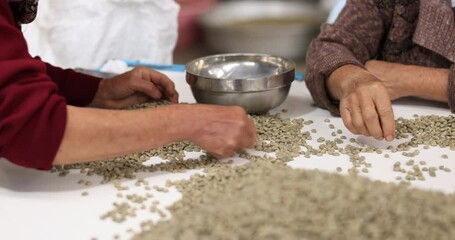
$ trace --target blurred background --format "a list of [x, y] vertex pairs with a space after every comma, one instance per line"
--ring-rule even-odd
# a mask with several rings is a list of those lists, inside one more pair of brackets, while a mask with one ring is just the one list
[[297, 71], [303, 71], [305, 66], [305, 53], [311, 39], [318, 36], [320, 25], [326, 21], [330, 11], [336, 4], [337, 0], [175, 0], [180, 6], [178, 17], [178, 38], [175, 50], [173, 55], [174, 63], [184, 64], [193, 59], [211, 54], [240, 52], [255, 53], [265, 53], [290, 58], [297, 63]]
[[96, 0], [45, 0], [38, 4], [38, 15], [35, 21], [23, 27], [23, 31], [28, 43], [30, 53], [54, 65], [66, 68], [98, 69], [115, 62], [107, 71], [123, 70], [116, 62], [132, 62], [162, 64], [185, 64], [194, 59], [204, 56], [221, 53], [263, 53], [293, 59], [297, 64], [297, 71], [302, 72], [305, 66], [305, 58], [306, 50], [311, 40], [318, 35], [321, 24], [327, 21], [330, 12], [340, 0]]

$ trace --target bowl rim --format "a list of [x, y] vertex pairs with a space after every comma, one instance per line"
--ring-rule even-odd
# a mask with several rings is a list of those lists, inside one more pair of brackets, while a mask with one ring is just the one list
[[[228, 53], [226, 54], [220, 54], [210, 55], [194, 59], [185, 65], [187, 83], [193, 88], [196, 88], [202, 90], [217, 92], [252, 92], [265, 91], [288, 86], [295, 80], [295, 71], [296, 65], [294, 61], [288, 58], [276, 56], [268, 54], [250, 53]], [[193, 71], [197, 63], [201, 61], [206, 61], [207, 59], [220, 58], [229, 58], [232, 57], [247, 57], [270, 58], [284, 62], [290, 66], [284, 71], [273, 75], [263, 77], [247, 78], [240, 79], [236, 78], [227, 79], [221, 78], [214, 78], [202, 75]]]

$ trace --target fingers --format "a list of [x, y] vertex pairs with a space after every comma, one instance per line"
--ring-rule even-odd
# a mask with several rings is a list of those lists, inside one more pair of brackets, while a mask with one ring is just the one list
[[240, 143], [237, 150], [239, 150], [245, 148], [249, 148], [253, 146], [256, 142], [256, 131], [257, 133], [256, 127], [252, 119], [248, 116], [246, 110], [241, 107], [230, 107], [228, 108], [232, 109], [232, 114], [240, 116], [242, 119], [238, 122], [239, 136], [236, 138], [240, 140]]
[[386, 98], [377, 98], [375, 99], [376, 107], [377, 111], [379, 115], [380, 123], [381, 124], [384, 138], [389, 142], [393, 140], [395, 136], [395, 123], [393, 110], [391, 104], [391, 102]]
[[357, 130], [361, 134], [365, 136], [371, 136], [366, 126], [364, 119], [363, 120], [362, 110], [357, 102], [356, 102], [351, 105], [351, 109], [353, 109], [352, 113], [351, 114], [352, 121], [354, 126]]
[[236, 149], [235, 144], [233, 143], [227, 143], [225, 147], [218, 149], [215, 150], [209, 153], [212, 155], [216, 158], [219, 159], [233, 156], [239, 149]]
[[361, 134], [367, 136], [372, 136], [378, 140], [386, 139], [388, 141], [392, 141], [394, 137], [395, 127], [394, 117], [390, 99], [385, 91], [377, 90], [372, 96], [361, 93], [353, 94], [343, 99], [342, 100], [340, 106], [340, 112], [344, 125], [354, 134]]
[[230, 157], [228, 156], [223, 156], [214, 152], [209, 152], [207, 153], [217, 159], [221, 159], [225, 157]]
[[[253, 121], [248, 116], [243, 108], [231, 106], [193, 105], [194, 110], [190, 118], [196, 117], [196, 121], [193, 128], [195, 132], [189, 140], [193, 142], [217, 158], [221, 158], [231, 156], [240, 150], [254, 146], [256, 142], [256, 128]], [[202, 118], [198, 117], [198, 109], [201, 114], [203, 112], [204, 117]]]
[[255, 126], [252, 120], [248, 119], [245, 124], [245, 131], [243, 132], [243, 136], [239, 139], [241, 139], [241, 144], [239, 145], [239, 149], [237, 149], [237, 151], [242, 149], [245, 148], [250, 148], [254, 146], [256, 142], [256, 133], [257, 131]]
[[130, 87], [136, 92], [140, 92], [145, 94], [151, 97], [151, 98], [155, 100], [159, 100], [161, 99], [163, 95], [159, 88], [153, 83], [149, 81], [144, 81], [140, 80], [142, 81], [137, 81]]
[[164, 95], [166, 100], [176, 103], [178, 102], [178, 94], [176, 90], [175, 89], [175, 85], [172, 80], [171, 80], [164, 74], [148, 69], [145, 73], [145, 75], [146, 79], [150, 81], [154, 84], [160, 89], [162, 90], [162, 94]]
[[166, 83], [167, 84], [163, 85], [165, 89], [166, 93], [167, 100], [172, 102], [174, 103], [178, 103], [178, 100], [179, 96], [177, 91], [176, 91], [174, 82], [167, 77], [166, 75], [161, 75], [166, 79]]
[[346, 106], [342, 101], [340, 105], [340, 114], [342, 118], [344, 124], [348, 130], [352, 133], [357, 135], [361, 133], [354, 127], [352, 120], [351, 113], [352, 111], [349, 106]]
[[246, 148], [251, 148], [256, 144], [256, 140], [257, 132], [256, 128], [254, 124], [252, 124], [252, 126], [249, 132], [248, 133], [248, 140], [244, 146]]
[[365, 124], [362, 113], [361, 107], [360, 107], [357, 99], [352, 97], [352, 98], [344, 100], [342, 100], [342, 104], [340, 108], [340, 112], [344, 123], [347, 128], [354, 134], [361, 134], [367, 136], [371, 136], [369, 131]]
[[143, 93], [149, 96], [155, 100], [167, 100], [174, 103], [178, 103], [178, 94], [176, 90], [173, 82], [165, 75], [159, 72], [150, 69], [146, 67], [138, 67], [130, 71], [128, 76], [129, 80], [129, 87], [131, 95], [137, 92]]
[[253, 147], [256, 142], [256, 130], [254, 129], [255, 130], [245, 131], [245, 134], [240, 137], [239, 136], [240, 141], [235, 141], [225, 142], [221, 144], [223, 147], [214, 151], [210, 152], [214, 157], [218, 159], [232, 156], [237, 152], [243, 149]]
[[383, 133], [379, 119], [375, 104], [373, 100], [369, 98], [368, 98], [364, 100], [366, 101], [362, 101], [361, 106], [362, 116], [367, 129], [370, 135], [374, 137], [375, 139], [379, 140], [383, 140], [384, 138]]
[[[252, 120], [245, 116], [247, 119], [240, 123], [237, 129], [240, 129], [240, 131], [236, 131], [237, 135], [231, 136], [227, 139], [223, 138], [222, 141], [223, 143], [219, 145], [224, 147], [214, 152], [214, 156], [218, 156], [220, 158], [232, 156], [237, 152], [241, 150], [246, 148], [250, 148], [254, 146], [256, 142], [256, 128]], [[242, 109], [243, 112], [245, 111]], [[233, 130], [235, 129], [230, 129]]]

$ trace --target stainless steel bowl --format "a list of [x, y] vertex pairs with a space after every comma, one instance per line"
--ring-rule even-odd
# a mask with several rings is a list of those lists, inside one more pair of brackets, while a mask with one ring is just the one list
[[186, 76], [187, 82], [191, 87], [193, 95], [198, 103], [214, 104], [221, 105], [237, 105], [242, 107], [249, 113], [255, 114], [264, 113], [273, 108], [281, 104], [286, 98], [289, 92], [290, 87], [295, 77], [295, 64], [292, 60], [263, 54], [222, 54], [209, 56], [197, 59], [190, 62], [186, 65]]

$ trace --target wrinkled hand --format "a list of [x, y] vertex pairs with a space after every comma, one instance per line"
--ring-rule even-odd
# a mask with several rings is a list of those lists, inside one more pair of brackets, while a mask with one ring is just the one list
[[178, 94], [175, 89], [175, 85], [167, 76], [163, 74], [145, 67], [137, 67], [130, 71], [120, 75], [111, 78], [103, 79], [100, 83], [98, 90], [90, 106], [95, 107], [117, 109], [147, 102], [151, 100], [167, 100], [176, 103], [178, 102]]
[[239, 107], [233, 107], [206, 105], [196, 105], [197, 108], [193, 114], [197, 114], [195, 121], [197, 131], [193, 135], [190, 140], [209, 153], [218, 158], [228, 157], [233, 155], [238, 151], [242, 149], [251, 147], [255, 144], [256, 138], [256, 129], [254, 123], [248, 116], [243, 108]]
[[372, 136], [379, 140], [385, 139], [392, 142], [395, 132], [395, 124], [393, 111], [391, 105], [391, 100], [384, 84], [375, 76], [366, 70], [358, 66], [352, 65], [345, 65], [332, 72], [327, 81], [327, 89], [330, 95], [333, 99], [340, 100], [340, 113], [345, 126], [354, 134], [361, 134], [367, 136]]
[[366, 62], [365, 66], [368, 72], [369, 72], [379, 79], [383, 83], [386, 88], [391, 100], [395, 100], [409, 95], [411, 87], [406, 85], [407, 84], [406, 80], [409, 73], [408, 66], [401, 64], [375, 60], [371, 60]]
[[359, 81], [352, 82], [345, 93], [340, 102], [340, 113], [346, 127], [354, 134], [361, 134], [367, 136], [372, 136], [378, 140], [383, 140], [384, 138], [388, 141], [393, 141], [395, 129], [394, 115], [391, 105], [391, 101], [386, 88], [382, 82], [373, 76], [364, 76], [367, 77]]

